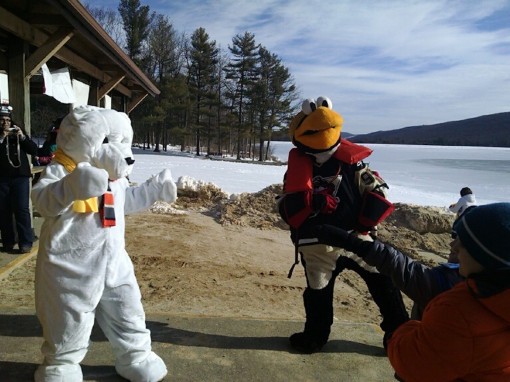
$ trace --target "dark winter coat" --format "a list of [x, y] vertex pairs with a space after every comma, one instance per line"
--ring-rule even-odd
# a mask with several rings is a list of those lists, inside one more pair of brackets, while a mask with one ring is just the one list
[[30, 163], [27, 154], [35, 156], [37, 153], [38, 148], [36, 143], [32, 141], [29, 136], [26, 135], [24, 140], [19, 139], [15, 136], [7, 136], [0, 144], [0, 176], [11, 177], [32, 177]]
[[390, 246], [377, 241], [371, 243], [351, 237], [349, 249], [361, 257], [368, 264], [377, 268], [380, 273], [389, 276], [392, 280], [394, 284], [414, 302], [412, 317], [414, 319], [421, 319], [422, 314], [426, 306], [434, 297], [450, 289], [458, 283], [462, 281], [463, 277], [458, 272], [458, 264], [446, 263], [433, 267], [429, 267], [412, 259], [399, 251]]

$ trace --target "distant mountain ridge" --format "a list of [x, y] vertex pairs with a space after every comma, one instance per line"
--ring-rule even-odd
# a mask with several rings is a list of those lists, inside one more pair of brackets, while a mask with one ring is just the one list
[[510, 112], [504, 112], [502, 113], [492, 114], [463, 120], [447, 122], [431, 125], [412, 126], [393, 130], [383, 131], [379, 131], [367, 134], [350, 136], [349, 140], [358, 143], [408, 144], [409, 145], [433, 145], [456, 146], [477, 146], [500, 147], [510, 147]]

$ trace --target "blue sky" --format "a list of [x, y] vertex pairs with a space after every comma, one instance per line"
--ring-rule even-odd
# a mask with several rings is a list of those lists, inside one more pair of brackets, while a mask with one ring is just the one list
[[[149, 5], [152, 11], [167, 15], [176, 30], [190, 35], [196, 28], [203, 27], [209, 35], [222, 49], [227, 50], [235, 34], [253, 33], [257, 42], [279, 56], [292, 74], [303, 98], [331, 97], [334, 109], [344, 116], [344, 130], [356, 134], [465, 119], [483, 115], [510, 111], [510, 0], [409, 0], [403, 1], [336, 0], [327, 2], [312, 0], [190, 0], [186, 1], [164, 0], [141, 0], [142, 5]], [[118, 0], [88, 0], [90, 5], [117, 8]]]

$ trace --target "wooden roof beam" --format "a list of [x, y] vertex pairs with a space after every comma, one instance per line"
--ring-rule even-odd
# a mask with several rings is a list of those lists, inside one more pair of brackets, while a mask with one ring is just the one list
[[128, 114], [133, 110], [134, 110], [139, 103], [143, 101], [143, 99], [149, 94], [145, 92], [146, 93], [143, 93], [133, 96], [127, 106], [127, 114]]
[[30, 26], [22, 20], [2, 7], [0, 7], [0, 20], [2, 20], [2, 28], [17, 36], [23, 40], [28, 41], [34, 41], [34, 32]]
[[109, 92], [113, 89], [125, 78], [125, 74], [120, 74], [116, 76], [111, 78], [108, 82], [101, 87], [98, 92], [98, 98], [99, 100], [106, 96]]
[[154, 96], [161, 92], [132, 60], [105, 31], [83, 5], [79, 0], [46, 0], [62, 13], [74, 28], [78, 31], [100, 50], [114, 63], [120, 66], [130, 79], [144, 87], [144, 91]]
[[[31, 27], [28, 23], [1, 7], [0, 8], [0, 18], [2, 21], [2, 28], [7, 30], [11, 33], [37, 47], [44, 45], [48, 39], [48, 35], [36, 28]], [[64, 46], [54, 54], [55, 56], [67, 64], [87, 74], [105, 84], [112, 78], [100, 69], [90, 63], [69, 49]], [[133, 92], [125, 86], [119, 83], [116, 88], [120, 93], [131, 98]]]
[[27, 58], [25, 65], [25, 76], [29, 78], [36, 74], [43, 64], [44, 64], [62, 48], [73, 36], [74, 32], [68, 28], [60, 28], [57, 32], [49, 37], [49, 39]]
[[35, 13], [33, 12], [28, 15], [27, 21], [32, 25], [47, 26], [64, 26], [69, 25], [63, 16], [59, 14], [50, 14], [42, 12]]

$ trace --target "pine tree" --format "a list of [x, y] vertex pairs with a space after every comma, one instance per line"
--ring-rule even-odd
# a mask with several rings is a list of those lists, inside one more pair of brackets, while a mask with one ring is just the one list
[[[253, 100], [252, 105], [254, 109], [253, 113], [256, 117], [254, 122], [257, 128], [258, 132], [259, 161], [267, 160], [273, 128], [280, 126], [286, 122], [293, 110], [291, 106], [297, 97], [296, 87], [288, 69], [283, 65], [281, 60], [277, 55], [270, 52], [264, 47], [261, 47], [258, 54], [259, 58], [257, 68], [257, 80], [254, 86]], [[267, 146], [264, 151], [264, 142], [267, 142]]]
[[250, 98], [256, 74], [257, 54], [258, 45], [255, 42], [255, 35], [246, 31], [243, 35], [238, 34], [232, 39], [233, 45], [228, 47], [233, 57], [232, 61], [226, 68], [226, 78], [234, 83], [234, 87], [232, 95], [232, 99], [235, 104], [235, 108], [237, 115], [237, 159], [241, 160], [241, 150], [243, 134], [245, 133], [245, 124], [248, 120], [248, 116], [244, 114], [245, 108], [251, 100]]
[[126, 34], [126, 44], [125, 48], [128, 55], [136, 64], [141, 64], [141, 57], [143, 50], [143, 44], [147, 40], [150, 30], [150, 26], [154, 15], [150, 15], [150, 8], [146, 5], [142, 6], [139, 0], [120, 0], [118, 10], [123, 22], [123, 27]]
[[194, 120], [196, 132], [196, 154], [200, 156], [201, 136], [202, 127], [206, 127], [207, 137], [207, 155], [211, 154], [211, 150], [210, 146], [213, 114], [212, 113], [213, 104], [216, 97], [215, 86], [218, 81], [218, 77], [216, 71], [216, 66], [218, 62], [218, 51], [215, 41], [210, 41], [209, 37], [204, 28], [199, 28], [191, 35], [191, 46], [189, 54], [189, 65], [188, 69], [190, 93], [194, 107]]

